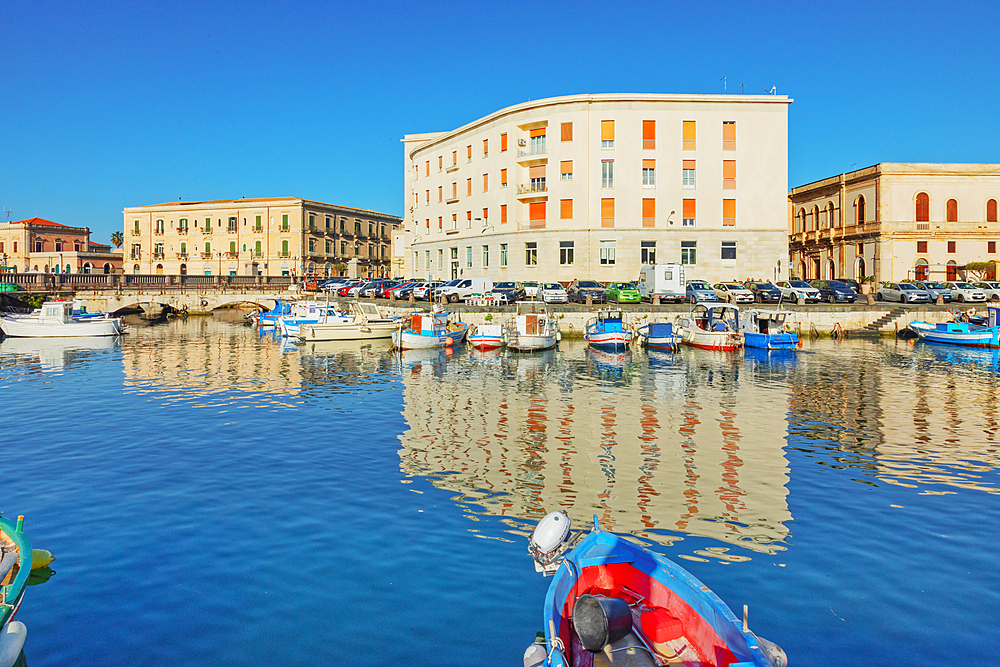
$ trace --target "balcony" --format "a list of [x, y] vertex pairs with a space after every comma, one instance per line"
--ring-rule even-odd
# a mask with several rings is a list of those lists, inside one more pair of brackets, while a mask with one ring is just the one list
[[236, 252], [225, 252], [224, 254], [225, 258], [230, 259], [237, 259], [238, 257], [238, 253]]
[[458, 202], [459, 201], [459, 197], [457, 196], [448, 197], [445, 201], [446, 204], [453, 204]]
[[131, 231], [132, 236], [139, 236], [141, 235], [141, 231], [137, 229], [135, 229]]
[[544, 219], [536, 220], [520, 221], [516, 222], [518, 230], [537, 230], [546, 228], [546, 220]]
[[451, 173], [459, 170], [459, 166], [456, 162], [456, 164], [451, 165], [446, 168], [446, 173]]
[[210, 252], [202, 252], [201, 254], [200, 252], [200, 257], [207, 260], [212, 258], [212, 253]]
[[541, 179], [527, 184], [518, 184], [517, 191], [517, 198], [547, 197], [548, 188], [545, 180]]
[[188, 228], [186, 227], [179, 227], [177, 231], [178, 235], [186, 235], [188, 232]]
[[179, 260], [187, 260], [188, 258], [188, 253], [184, 252], [178, 252], [175, 257]]
[[519, 149], [517, 152], [517, 162], [522, 165], [541, 164], [547, 163], [547, 147], [538, 147], [540, 148]]
[[160, 259], [160, 260], [164, 259], [164, 253], [162, 252], [153, 252], [152, 255], [153, 259]]

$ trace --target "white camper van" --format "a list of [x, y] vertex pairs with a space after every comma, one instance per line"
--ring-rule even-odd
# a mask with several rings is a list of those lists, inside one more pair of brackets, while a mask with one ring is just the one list
[[468, 299], [473, 294], [485, 294], [489, 292], [493, 289], [493, 281], [489, 278], [476, 278], [460, 279], [456, 281], [452, 281], [453, 285], [442, 286], [437, 293], [441, 296], [446, 296], [449, 303], [454, 303]]
[[686, 297], [686, 281], [685, 266], [681, 264], [649, 264], [641, 268], [638, 284], [638, 289], [643, 300], [651, 301], [657, 296], [662, 300], [670, 300], [680, 304]]

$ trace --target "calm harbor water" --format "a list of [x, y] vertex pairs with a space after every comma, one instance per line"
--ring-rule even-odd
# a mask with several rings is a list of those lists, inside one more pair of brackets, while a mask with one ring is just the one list
[[548, 581], [536, 574], [526, 553], [527, 535], [544, 512], [562, 507], [580, 527], [596, 513], [603, 524], [677, 560], [739, 612], [748, 603], [751, 629], [785, 647], [792, 665], [983, 665], [995, 663], [1000, 612], [1000, 452], [1000, 362], [995, 351], [962, 350], [893, 341], [808, 342], [798, 353], [599, 353], [568, 340], [556, 352], [519, 356], [468, 350], [395, 354], [385, 347], [342, 344], [287, 346], [223, 316], [136, 327], [120, 341], [0, 340], [0, 405], [3, 409], [3, 512], [22, 515], [34, 545], [57, 554], [52, 579], [29, 589], [19, 617], [28, 626], [28, 665], [520, 665], [523, 650], [541, 627], [541, 606]]

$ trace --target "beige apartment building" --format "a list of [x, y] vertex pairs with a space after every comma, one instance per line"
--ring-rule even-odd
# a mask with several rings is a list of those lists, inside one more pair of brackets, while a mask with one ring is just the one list
[[963, 267], [970, 262], [998, 261], [997, 242], [1000, 238], [997, 203], [1000, 198], [1000, 164], [882, 163], [794, 188], [790, 195], [791, 206], [789, 254], [794, 274], [806, 279], [855, 278], [872, 275], [875, 283], [911, 279], [953, 280], [964, 277]]
[[481, 275], [496, 280], [636, 280], [642, 264], [680, 262], [691, 266], [687, 275], [715, 281], [750, 277], [787, 278], [787, 95], [740, 95], [597, 94], [540, 99], [505, 108], [452, 131], [404, 136], [405, 210], [404, 226], [410, 250], [404, 254], [407, 275], [447, 279]]
[[380, 277], [389, 274], [393, 230], [401, 224], [401, 218], [383, 213], [291, 197], [166, 203], [124, 208], [125, 267], [126, 273], [145, 274], [321, 277], [339, 275], [358, 277]]
[[36, 217], [31, 219], [9, 222], [0, 222], [0, 269], [13, 272], [62, 273], [111, 273], [120, 272], [122, 265], [122, 254], [109, 246], [91, 241], [89, 228], [72, 226]]

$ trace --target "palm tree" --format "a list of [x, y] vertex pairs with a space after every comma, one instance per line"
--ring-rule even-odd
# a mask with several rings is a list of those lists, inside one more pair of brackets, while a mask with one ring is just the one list
[[124, 234], [120, 231], [116, 231], [111, 234], [111, 243], [117, 248], [121, 248], [124, 243]]

